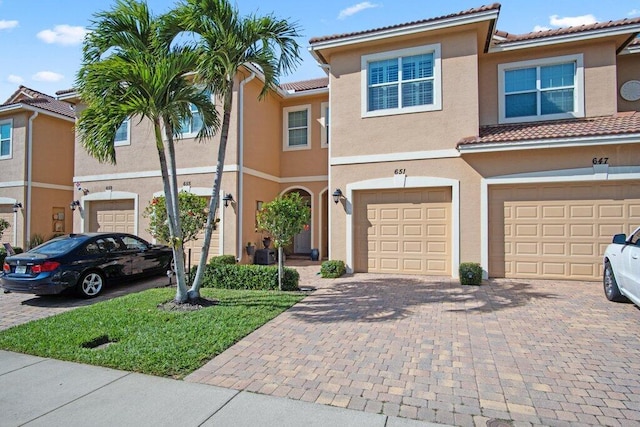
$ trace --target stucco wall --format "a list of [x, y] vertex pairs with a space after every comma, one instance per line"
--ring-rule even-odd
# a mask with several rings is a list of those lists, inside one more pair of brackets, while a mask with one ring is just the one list
[[618, 111], [640, 111], [640, 100], [634, 101], [628, 101], [623, 99], [620, 95], [620, 87], [626, 82], [630, 80], [640, 80], [640, 54], [633, 54], [629, 55], [621, 55], [617, 57], [617, 62], [618, 66], [617, 73], [617, 89]]

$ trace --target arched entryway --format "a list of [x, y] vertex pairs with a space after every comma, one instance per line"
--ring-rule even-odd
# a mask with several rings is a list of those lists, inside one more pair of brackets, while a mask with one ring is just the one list
[[[308, 255], [311, 251], [313, 242], [312, 235], [312, 219], [310, 223], [306, 225], [302, 231], [294, 237], [293, 242], [289, 249], [293, 254]], [[307, 204], [312, 211], [311, 214], [311, 218], [313, 218], [313, 214], [312, 197], [310, 193], [303, 189], [297, 188], [286, 191], [284, 194], [298, 193], [300, 196]]]

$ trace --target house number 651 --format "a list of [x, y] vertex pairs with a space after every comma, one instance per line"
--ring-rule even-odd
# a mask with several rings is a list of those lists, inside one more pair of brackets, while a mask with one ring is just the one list
[[406, 174], [406, 169], [402, 168], [403, 169], [395, 169], [394, 172], [395, 175], [402, 175]]

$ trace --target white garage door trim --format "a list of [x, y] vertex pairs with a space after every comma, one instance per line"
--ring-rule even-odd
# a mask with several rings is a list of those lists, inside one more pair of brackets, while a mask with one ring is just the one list
[[451, 207], [451, 271], [454, 278], [458, 278], [458, 271], [460, 260], [460, 255], [459, 232], [460, 228], [459, 181], [454, 179], [433, 177], [408, 177], [404, 175], [396, 175], [389, 178], [383, 178], [361, 181], [347, 184], [346, 189], [347, 204], [346, 207], [346, 235], [347, 273], [353, 273], [354, 263], [354, 248], [353, 233], [355, 217], [352, 204], [354, 191], [363, 190], [411, 188], [451, 187], [452, 196]]
[[105, 192], [92, 193], [82, 197], [80, 201], [81, 205], [80, 217], [81, 217], [81, 227], [82, 232], [88, 232], [89, 222], [88, 218], [85, 218], [86, 208], [86, 202], [99, 201], [124, 200], [134, 200], [134, 234], [139, 235], [139, 196], [135, 193], [119, 191], [103, 191]]
[[481, 263], [483, 270], [483, 278], [489, 278], [489, 213], [489, 186], [505, 184], [522, 184], [576, 182], [598, 181], [602, 182], [611, 181], [634, 180], [640, 179], [640, 166], [628, 166], [612, 167], [608, 165], [594, 165], [593, 167], [573, 169], [567, 169], [535, 172], [498, 176], [481, 179]]

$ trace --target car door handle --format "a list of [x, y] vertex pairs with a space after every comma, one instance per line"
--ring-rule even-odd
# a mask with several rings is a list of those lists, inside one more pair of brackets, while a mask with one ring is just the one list
[[638, 259], [638, 255], [632, 255], [633, 260], [634, 259]]

